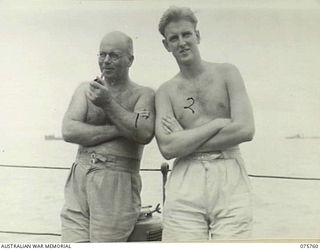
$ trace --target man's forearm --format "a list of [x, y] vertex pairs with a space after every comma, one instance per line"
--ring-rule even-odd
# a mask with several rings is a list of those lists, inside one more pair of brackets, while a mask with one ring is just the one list
[[216, 119], [205, 124], [199, 127], [185, 130], [177, 131], [165, 136], [166, 140], [160, 143], [160, 148], [163, 155], [166, 159], [170, 159], [187, 155], [195, 151], [205, 142], [210, 138], [216, 134], [225, 126], [225, 122], [222, 122], [223, 119]]
[[151, 140], [153, 136], [153, 122], [150, 120], [154, 118], [150, 117], [144, 118], [146, 117], [139, 116], [139, 114], [135, 112], [129, 112], [119, 104], [116, 101], [112, 100], [104, 109], [108, 116], [117, 127], [124, 137], [133, 140], [138, 143], [145, 144]]
[[235, 146], [243, 142], [252, 140], [254, 133], [254, 128], [252, 127], [247, 126], [243, 126], [240, 124], [232, 122], [228, 125], [222, 129], [208, 140], [201, 145], [196, 151], [199, 152], [207, 152], [221, 150], [231, 147]]
[[112, 125], [103, 125], [99, 126], [87, 124], [79, 121], [69, 121], [63, 123], [62, 133], [64, 140], [71, 143], [75, 143], [84, 146], [94, 146], [106, 142], [113, 140], [118, 137], [120, 137], [120, 133], [116, 126]]

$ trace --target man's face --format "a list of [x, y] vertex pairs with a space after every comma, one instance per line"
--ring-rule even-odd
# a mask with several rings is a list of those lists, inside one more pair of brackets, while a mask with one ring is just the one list
[[103, 39], [100, 45], [99, 57], [98, 61], [101, 72], [104, 71], [104, 76], [108, 79], [118, 79], [124, 76], [124, 74], [127, 74], [130, 66], [132, 65], [133, 56], [129, 55], [127, 46], [125, 42], [120, 40], [117, 38], [108, 37]]
[[196, 55], [199, 53], [197, 45], [199, 44], [200, 39], [198, 30], [196, 32], [194, 25], [190, 21], [184, 20], [180, 20], [175, 22], [171, 22], [166, 26], [165, 31], [165, 38], [163, 41], [164, 45], [169, 52], [172, 52], [177, 61], [183, 63], [191, 61], [194, 57]]

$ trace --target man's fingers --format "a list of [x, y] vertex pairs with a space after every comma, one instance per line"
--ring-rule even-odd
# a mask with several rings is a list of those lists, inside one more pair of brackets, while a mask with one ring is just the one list
[[102, 85], [96, 81], [92, 81], [91, 83], [90, 81], [90, 87], [94, 88], [95, 89], [100, 89], [104, 86]]
[[164, 117], [166, 120], [172, 123], [177, 122], [177, 120], [173, 117], [168, 115]]
[[170, 118], [171, 117], [166, 116], [161, 118], [163, 119], [162, 120], [167, 122], [170, 123], [172, 122]]
[[183, 130], [182, 126], [180, 124], [176, 119], [175, 117], [169, 116], [167, 115], [165, 118], [165, 120], [172, 124], [172, 125], [177, 127], [182, 130]]
[[162, 119], [161, 122], [162, 124], [168, 127], [172, 127], [170, 126], [173, 124], [168, 121], [164, 119]]
[[86, 95], [91, 101], [92, 101], [96, 99], [97, 98], [96, 94], [92, 93], [94, 92], [88, 91], [87, 90]]
[[162, 120], [164, 123], [165, 121], [167, 125], [170, 126], [174, 126], [176, 122], [176, 120], [166, 117], [163, 117]]
[[94, 81], [99, 83], [100, 85], [104, 85], [104, 81], [101, 77], [97, 76]]
[[176, 131], [175, 126], [173, 124], [163, 120], [161, 123], [162, 127], [165, 127], [170, 133], [174, 133], [172, 132]]
[[172, 132], [168, 127], [162, 124], [162, 127], [166, 134], [171, 134]]
[[92, 93], [89, 91], [87, 91], [86, 94], [87, 98], [91, 100], [92, 100]]
[[99, 90], [99, 89], [95, 87], [90, 85], [89, 88], [89, 90], [93, 93], [95, 93], [95, 91]]

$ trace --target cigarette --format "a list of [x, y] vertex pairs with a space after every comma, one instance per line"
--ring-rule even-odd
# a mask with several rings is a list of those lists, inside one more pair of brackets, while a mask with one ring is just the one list
[[[105, 70], [103, 70], [101, 74], [100, 78], [103, 79]], [[98, 82], [97, 79], [98, 81], [98, 77], [97, 77], [93, 80], [97, 82]]]

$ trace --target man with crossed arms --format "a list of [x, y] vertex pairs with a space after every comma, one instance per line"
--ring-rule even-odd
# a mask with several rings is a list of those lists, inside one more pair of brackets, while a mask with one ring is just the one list
[[171, 79], [163, 84], [156, 93], [156, 137], [162, 155], [167, 159], [176, 158], [171, 174], [166, 187], [166, 198], [163, 217], [163, 241], [186, 241], [216, 239], [224, 239], [245, 238], [249, 237], [252, 223], [251, 200], [251, 188], [239, 149], [238, 144], [252, 140], [254, 133], [254, 123], [252, 110], [242, 78], [237, 68], [233, 65], [225, 63], [213, 63], [202, 60], [198, 47], [200, 40], [200, 32], [196, 29], [197, 19], [192, 11], [188, 8], [170, 7], [162, 16], [159, 25], [159, 31], [164, 36], [163, 43], [167, 51], [173, 55], [179, 67], [180, 71]]
[[64, 117], [62, 130], [64, 141], [79, 144], [76, 160], [71, 169], [65, 187], [65, 203], [61, 213], [62, 227], [62, 242], [97, 242], [126, 241], [133, 229], [139, 215], [141, 204], [140, 196], [141, 184], [139, 169], [144, 145], [150, 142], [154, 133], [154, 91], [133, 82], [129, 77], [129, 69], [134, 59], [133, 52], [132, 39], [122, 32], [114, 31], [105, 35], [100, 44], [100, 49], [98, 57], [98, 61], [102, 76], [97, 78], [93, 81], [80, 84], [73, 96], [69, 107]]

